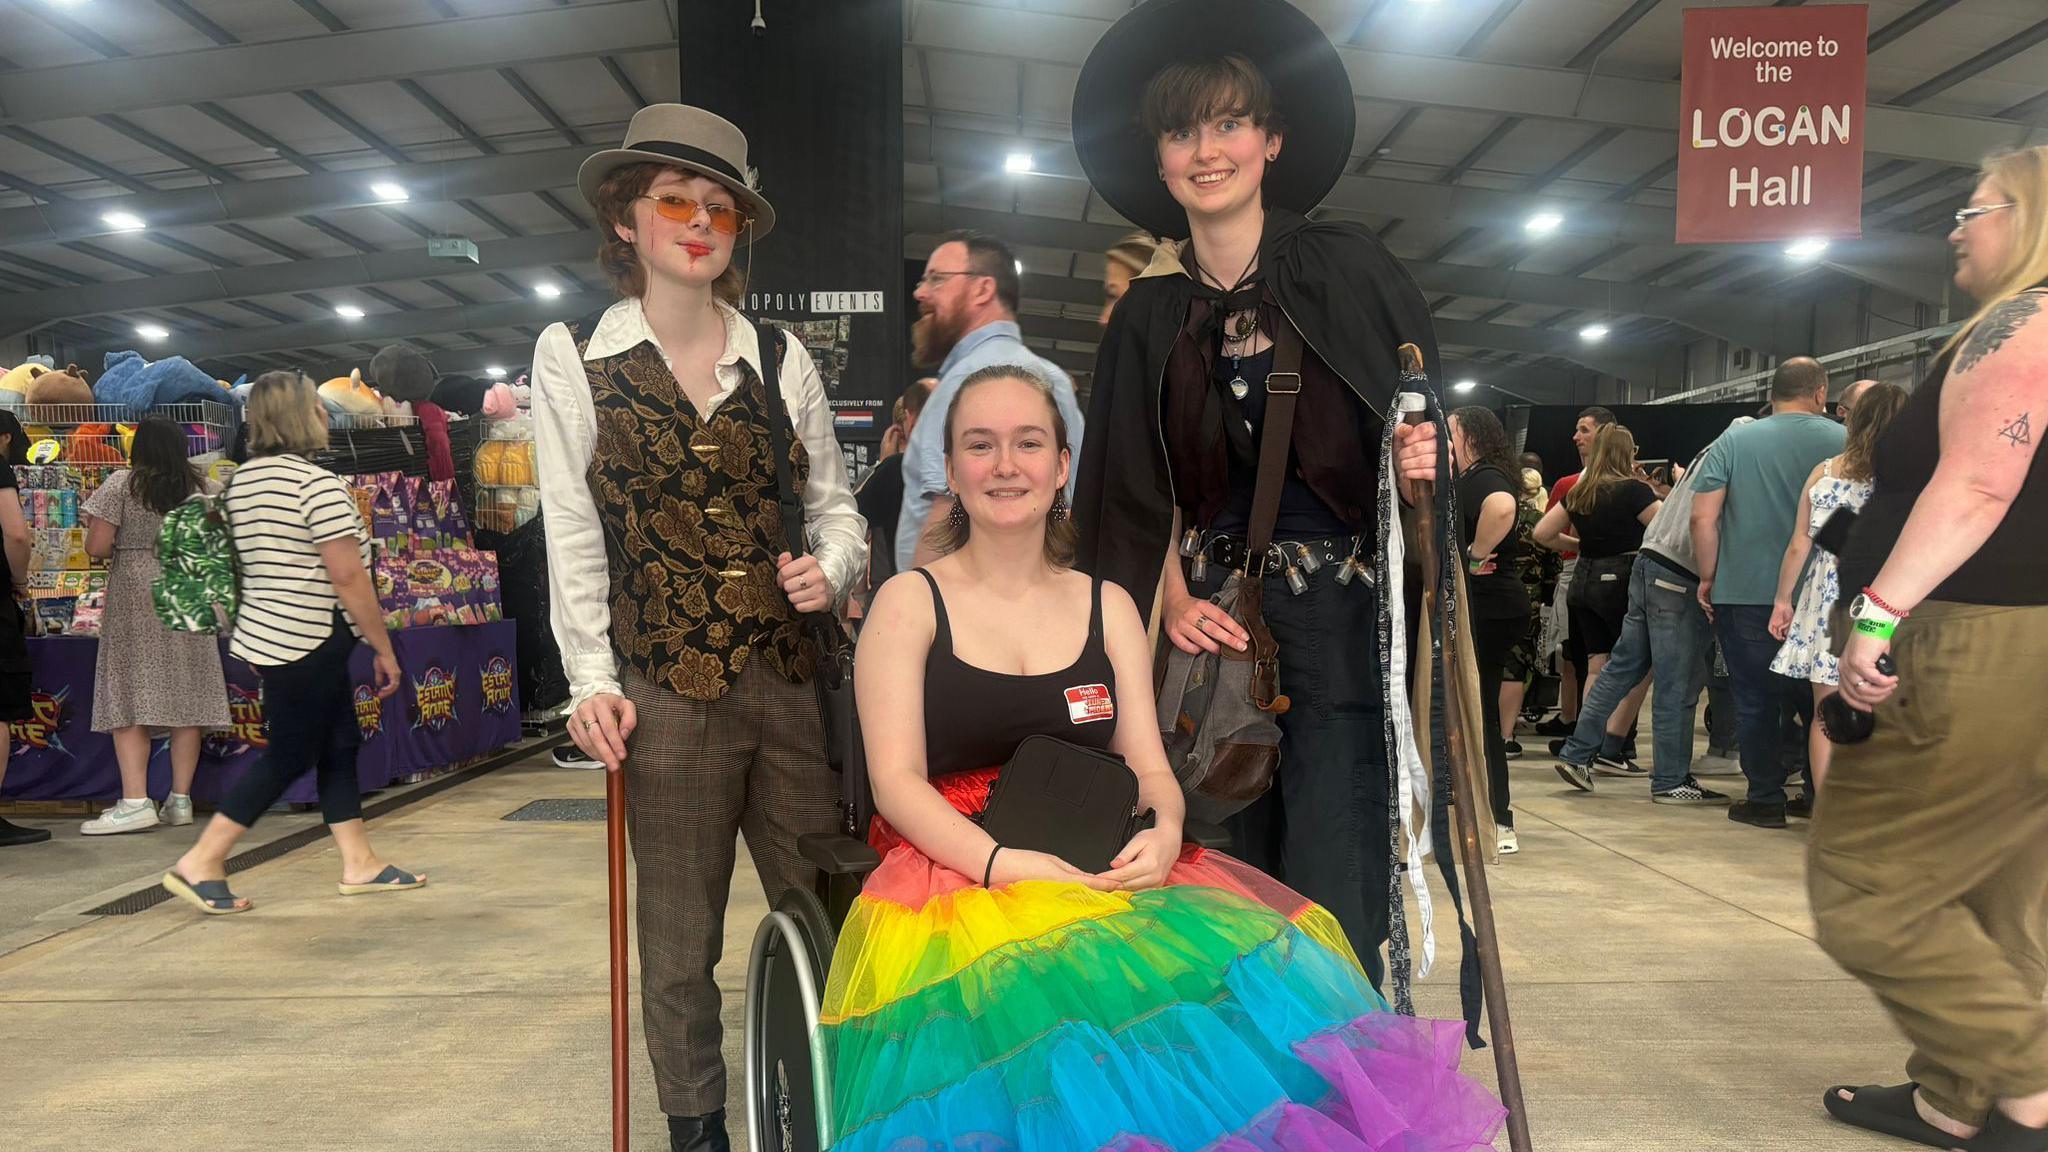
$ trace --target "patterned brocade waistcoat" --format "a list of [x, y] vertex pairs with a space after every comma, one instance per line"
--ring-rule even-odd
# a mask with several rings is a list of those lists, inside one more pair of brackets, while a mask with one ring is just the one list
[[[585, 364], [594, 404], [596, 435], [588, 480], [606, 537], [613, 648], [622, 664], [692, 700], [716, 700], [730, 691], [749, 659], [759, 656], [790, 681], [808, 680], [816, 655], [776, 577], [776, 559], [785, 549], [771, 450], [771, 421], [777, 414], [762, 379], [742, 360], [745, 381], [703, 420], [652, 344], [644, 341], [627, 352]], [[790, 435], [790, 476], [800, 493], [808, 475], [809, 459], [800, 438]]]

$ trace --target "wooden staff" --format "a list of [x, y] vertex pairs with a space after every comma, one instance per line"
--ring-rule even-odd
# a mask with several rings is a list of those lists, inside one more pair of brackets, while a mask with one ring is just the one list
[[[1469, 908], [1474, 930], [1501, 1097], [1508, 1111], [1507, 1124], [1512, 1152], [1530, 1152], [1531, 1144], [1485, 866], [1486, 857], [1479, 835], [1480, 762], [1465, 745], [1461, 710], [1464, 691], [1476, 692], [1476, 686], [1464, 684], [1463, 665], [1455, 656], [1439, 590], [1441, 575], [1433, 481], [1413, 481], [1411, 494], [1417, 521], [1422, 580], [1423, 619], [1442, 638], [1440, 651], [1445, 687], [1442, 696], [1448, 740], [1455, 819], [1465, 865]], [[1403, 420], [1411, 425], [1429, 420], [1423, 392], [1428, 383], [1419, 347], [1403, 343], [1398, 350], [1404, 387], [1415, 388], [1402, 398]]]
[[630, 1144], [630, 1110], [628, 1100], [630, 1073], [628, 1050], [630, 1035], [627, 942], [627, 903], [625, 798], [622, 772], [606, 770], [606, 809], [609, 888], [612, 1114], [614, 1152], [628, 1152]]

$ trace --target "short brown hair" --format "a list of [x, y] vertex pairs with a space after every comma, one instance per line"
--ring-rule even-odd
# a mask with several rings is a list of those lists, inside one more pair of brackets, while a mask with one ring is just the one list
[[256, 457], [288, 454], [307, 455], [327, 447], [329, 440], [325, 407], [312, 380], [297, 371], [273, 371], [262, 374], [254, 381], [244, 408], [249, 456]]
[[[1050, 383], [1031, 369], [1017, 365], [993, 365], [975, 371], [963, 381], [947, 406], [943, 452], [948, 458], [952, 455], [956, 416], [967, 393], [980, 385], [998, 380], [1017, 380], [1030, 386], [1043, 397], [1051, 413], [1052, 431], [1057, 451], [1070, 452], [1069, 433]], [[1078, 533], [1066, 508], [1063, 487], [1055, 494], [1054, 505], [1048, 512], [1043, 554], [1047, 563], [1057, 569], [1072, 568], [1078, 549]], [[970, 529], [966, 519], [949, 517], [935, 524], [926, 535], [926, 541], [938, 555], [947, 555], [963, 547], [968, 541]]]
[[1244, 55], [1232, 54], [1206, 60], [1171, 64], [1157, 72], [1148, 83], [1141, 105], [1140, 124], [1155, 141], [1159, 136], [1182, 129], [1191, 128], [1221, 115], [1241, 116], [1268, 133], [1284, 133], [1285, 127], [1271, 86], [1256, 65]]
[[945, 233], [939, 244], [960, 243], [967, 249], [968, 269], [975, 275], [991, 277], [995, 281], [998, 300], [1002, 307], [1014, 316], [1021, 302], [1020, 278], [1017, 268], [1019, 262], [1012, 248], [998, 237], [972, 229], [961, 229]]
[[[635, 204], [664, 170], [696, 175], [671, 165], [647, 162], [624, 165], [612, 171], [598, 188], [593, 205], [600, 233], [600, 244], [596, 262], [622, 298], [641, 298], [647, 290], [646, 271], [633, 244], [618, 236], [618, 227], [634, 228], [633, 210]], [[712, 285], [715, 297], [728, 305], [738, 307], [746, 292], [746, 276], [735, 258]]]
[[1801, 356], [1787, 359], [1779, 366], [1774, 374], [1770, 391], [1770, 399], [1775, 402], [1798, 400], [1810, 396], [1827, 385], [1829, 377], [1827, 370], [1815, 359]]
[[899, 401], [908, 417], [916, 417], [920, 415], [938, 383], [937, 377], [921, 377], [906, 388]]

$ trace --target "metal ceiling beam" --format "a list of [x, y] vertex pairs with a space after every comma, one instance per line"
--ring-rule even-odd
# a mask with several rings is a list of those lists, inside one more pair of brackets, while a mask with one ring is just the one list
[[[1541, 198], [1525, 192], [1347, 174], [1323, 202], [1322, 208], [1454, 226], [1519, 231], [1535, 206], [1552, 207], [1566, 217], [1558, 231], [1576, 236], [1646, 245], [1672, 246], [1677, 228], [1674, 208], [1556, 196]], [[1032, 153], [1035, 172], [1021, 179], [1086, 178], [1070, 141], [1041, 139], [1018, 140], [1004, 135], [906, 123], [907, 159], [988, 174], [990, 182], [1018, 180], [1002, 173], [1004, 155], [1022, 146]], [[1839, 248], [1881, 245], [1888, 256], [1923, 270], [1939, 270], [1948, 259], [1948, 246], [1939, 235], [1866, 231], [1863, 239], [1837, 241]], [[1759, 245], [1755, 250], [1778, 255], [1779, 245]], [[1745, 246], [1716, 246], [1733, 252]]]
[[574, 7], [436, 21], [412, 26], [328, 33], [294, 39], [0, 73], [0, 123], [20, 123], [117, 113], [150, 108], [578, 58], [656, 50], [674, 52], [675, 35], [666, 0], [603, 0]]
[[[1680, 133], [1678, 83], [1589, 74], [1571, 69], [1339, 47], [1357, 97], [1406, 105], [1423, 104], [1494, 114], [1587, 123], [1674, 134]], [[952, 0], [923, 0], [912, 46], [987, 56], [991, 45], [1031, 46], [1037, 60], [1078, 68], [1110, 22], [1034, 11], [985, 8]], [[1993, 119], [1874, 105], [1868, 107], [1864, 137], [1869, 152], [1974, 167], [1986, 154], [2048, 142], [2048, 130]]]
[[508, 189], [533, 190], [574, 186], [576, 170], [589, 154], [587, 147], [385, 166], [346, 173], [329, 173], [85, 200], [71, 200], [25, 208], [0, 209], [0, 247], [87, 238], [112, 233], [101, 214], [116, 210], [134, 213], [158, 228], [263, 219], [375, 206], [378, 202], [369, 189], [371, 181], [388, 179], [407, 187], [414, 202], [437, 202], [501, 194]]
[[[375, 314], [353, 322], [338, 318], [182, 336], [178, 351], [193, 361], [274, 351], [346, 345], [362, 342], [379, 344], [414, 336], [429, 336], [466, 329], [504, 328], [522, 324], [547, 324], [589, 314], [617, 301], [610, 291], [567, 295], [551, 300], [529, 298], [493, 304]], [[83, 348], [83, 354], [96, 359], [115, 347], [109, 346]]]
[[[1776, 354], [1796, 354], [1806, 338], [1804, 323], [1791, 301], [1713, 294], [1618, 281], [1608, 281], [1430, 261], [1402, 261], [1423, 292], [1601, 312], [1656, 316]], [[1120, 226], [918, 203], [905, 205], [905, 229], [920, 246], [909, 250], [914, 259], [927, 254], [936, 235], [959, 227], [989, 232], [1014, 245], [1098, 252], [1114, 244], [1126, 231]]]
[[39, 292], [0, 295], [0, 334], [17, 334], [61, 319], [219, 301], [227, 298], [258, 297], [421, 280], [485, 269], [502, 271], [590, 263], [596, 246], [589, 232], [566, 232], [509, 240], [487, 241], [478, 245], [479, 265], [428, 256], [422, 246], [359, 255], [292, 261], [197, 273], [142, 278]]

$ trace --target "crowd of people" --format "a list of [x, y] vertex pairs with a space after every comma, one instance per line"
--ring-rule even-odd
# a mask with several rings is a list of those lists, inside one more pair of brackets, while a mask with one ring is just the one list
[[[1579, 469], [1549, 484], [1492, 409], [1463, 406], [1437, 425], [1392, 422], [1402, 343], [1437, 363], [1428, 303], [1369, 229], [1305, 218], [1326, 187], [1314, 108], [1351, 99], [1343, 68], [1313, 26], [1266, 56], [1176, 52], [1150, 5], [1091, 55], [1075, 110], [1077, 148], [1097, 193], [1142, 230], [1107, 253], [1102, 340], [1085, 413], [1069, 377], [1022, 342], [1016, 257], [997, 237], [945, 235], [918, 280], [914, 354], [929, 376], [904, 392], [879, 467], [853, 492], [819, 372], [801, 343], [742, 314], [742, 254], [775, 227], [738, 127], [700, 108], [657, 104], [580, 171], [618, 303], [541, 334], [531, 370], [555, 632], [572, 689], [569, 734], [583, 754], [623, 777], [636, 871], [645, 1032], [677, 1152], [728, 1149], [717, 964], [740, 835], [770, 900], [816, 879], [796, 842], [838, 826], [840, 781], [827, 767], [812, 624], [859, 606], [858, 694], [882, 860], [842, 931], [821, 1018], [843, 1148], [924, 1146], [1031, 1125], [1091, 1148], [1132, 1133], [1166, 1146], [1473, 1148], [1488, 1143], [1503, 1109], [1457, 1069], [1460, 1025], [1397, 1015], [1381, 990], [1408, 977], [1399, 830], [1416, 759], [1407, 685], [1426, 624], [1402, 603], [1401, 518], [1444, 475], [1464, 556], [1459, 628], [1476, 658], [1486, 777], [1500, 853], [1518, 852], [1511, 766], [1532, 713], [1571, 789], [1642, 778], [1657, 804], [1719, 807], [1755, 828], [1812, 818], [1810, 888], [1824, 948], [1874, 990], [1915, 1044], [1909, 1086], [1831, 1089], [1826, 1107], [1848, 1122], [1946, 1147], [2048, 1147], [2047, 804], [2030, 690], [2048, 680], [2048, 603], [2037, 527], [2048, 504], [2030, 413], [2048, 409], [2048, 148], [1994, 160], [1957, 223], [1958, 285], [1984, 303], [1913, 391], [1859, 380], [1832, 407], [1828, 370], [1804, 356], [1777, 366], [1764, 411], [1735, 421], [1683, 468], [1646, 467], [1635, 435], [1602, 406], [1577, 414]], [[247, 911], [225, 882], [226, 853], [298, 772], [315, 763], [347, 893], [411, 890], [427, 880], [374, 854], [359, 818], [343, 662], [358, 638], [373, 649], [379, 692], [398, 676], [362, 564], [363, 527], [338, 481], [306, 461], [325, 429], [308, 381], [282, 372], [258, 380], [248, 405], [253, 456], [224, 496], [245, 578], [233, 652], [264, 670], [271, 748], [163, 882], [202, 912]], [[173, 730], [174, 791], [188, 787], [195, 732], [222, 719], [173, 684], [219, 684], [214, 649], [150, 630], [147, 542], [165, 513], [205, 487], [156, 427], [142, 427], [133, 463], [84, 509], [114, 577], [95, 719], [121, 748], [124, 797], [88, 833], [191, 819], [182, 792], [159, 810], [140, 792], [150, 732]], [[1154, 663], [1167, 650], [1278, 662], [1277, 774], [1228, 819], [1229, 853], [1183, 844], [1187, 808], [1155, 714]], [[1032, 736], [1051, 736], [1127, 762], [1149, 819], [1102, 871], [998, 842], [980, 822], [1001, 765]], [[1076, 1053], [1123, 1079], [1085, 1093], [1061, 1069]], [[9, 572], [26, 560], [13, 501], [0, 500]], [[1709, 694], [1708, 757], [1695, 761], [1696, 707]], [[1738, 769], [1748, 788], [1738, 800], [1700, 782]], [[1648, 699], [1653, 752], [1644, 766], [1636, 734]], [[16, 706], [11, 665], [0, 664], [0, 710]]]

